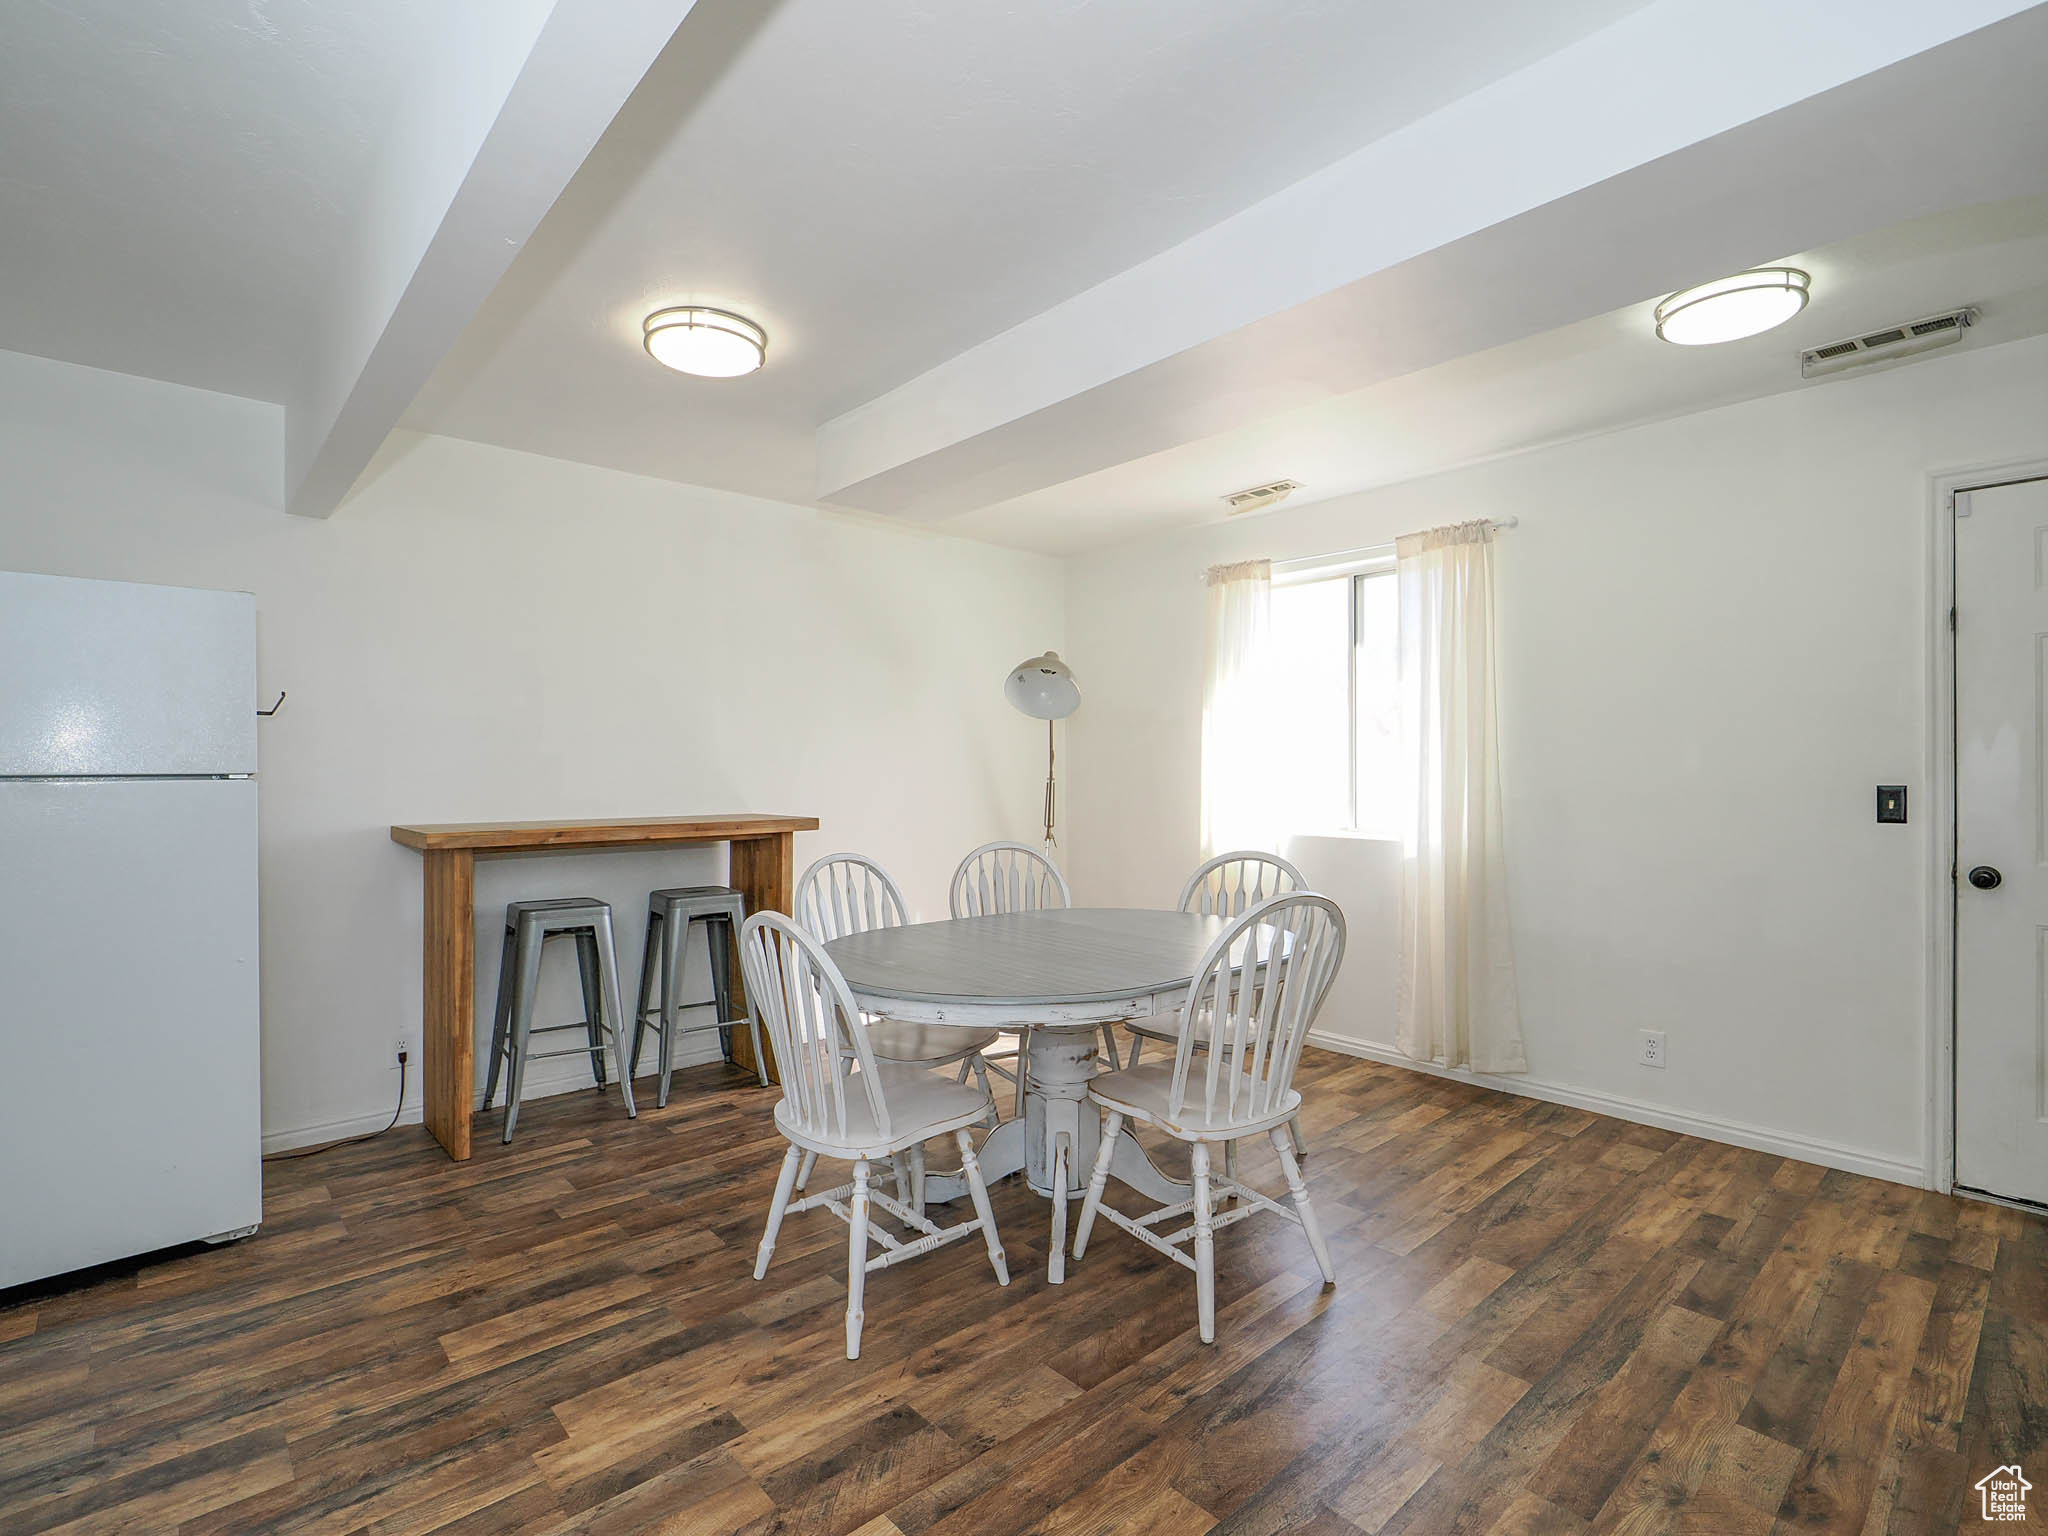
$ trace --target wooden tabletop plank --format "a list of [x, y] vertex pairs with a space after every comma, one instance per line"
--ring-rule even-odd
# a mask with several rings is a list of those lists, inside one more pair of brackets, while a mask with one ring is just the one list
[[1207, 947], [1227, 925], [1223, 918], [1170, 911], [1077, 908], [994, 915], [871, 930], [832, 941], [826, 948], [858, 996], [968, 1005], [1053, 1005], [1123, 1000], [1186, 986]]
[[716, 815], [442, 824], [395, 825], [389, 830], [393, 841], [412, 848], [487, 852], [545, 848], [599, 847], [647, 844], [726, 841], [818, 829], [818, 818], [742, 813]]

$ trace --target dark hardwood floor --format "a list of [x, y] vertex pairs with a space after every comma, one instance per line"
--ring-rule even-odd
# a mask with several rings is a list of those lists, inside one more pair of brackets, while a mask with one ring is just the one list
[[[858, 1533], [862, 1536], [1106, 1532], [1577, 1536], [1581, 1533], [1949, 1532], [1980, 1527], [1975, 1479], [2017, 1461], [2047, 1490], [2048, 1223], [2016, 1214], [1314, 1051], [1304, 1070], [1311, 1182], [1342, 1278], [1325, 1293], [1300, 1233], [1266, 1216], [1218, 1234], [1218, 1344], [1197, 1343], [1193, 1277], [1104, 1226], [1064, 1287], [1046, 1285], [1047, 1206], [1010, 1180], [995, 1203], [1015, 1282], [999, 1289], [972, 1240], [869, 1278], [863, 1359], [843, 1359], [844, 1227], [822, 1211], [791, 1219], [767, 1281], [750, 1272], [780, 1153], [765, 1092], [716, 1067], [686, 1073], [668, 1107], [632, 1123], [593, 1093], [530, 1103], [511, 1149], [482, 1134], [472, 1163], [449, 1164], [417, 1128], [268, 1170], [265, 1228], [245, 1244], [169, 1257], [76, 1286], [0, 1294], [0, 1532]], [[1245, 1159], [1252, 1182], [1280, 1187], [1265, 1151]]]

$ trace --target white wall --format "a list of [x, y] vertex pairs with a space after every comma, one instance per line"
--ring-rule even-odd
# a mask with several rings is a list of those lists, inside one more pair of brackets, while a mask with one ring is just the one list
[[[1552, 1096], [1916, 1181], [1926, 1165], [1931, 811], [1929, 474], [2048, 454], [2048, 338], [1824, 385], [1516, 457], [1397, 487], [1129, 545], [1070, 563], [1067, 650], [1087, 697], [1071, 724], [1073, 880], [1083, 902], [1166, 902], [1197, 857], [1203, 568], [1221, 560], [1294, 557], [1388, 542], [1400, 532], [1480, 516], [1522, 518], [1498, 543], [1501, 686], [1511, 887], [1531, 1084]], [[1307, 875], [1346, 904], [1357, 948], [1321, 1025], [1373, 1052], [1390, 1046], [1397, 861], [1387, 847], [1318, 839], [1299, 848]], [[1872, 787], [1904, 781], [1916, 790], [1914, 826], [1875, 825]], [[1640, 1028], [1668, 1030], [1669, 1068], [1636, 1064]]]
[[[390, 823], [757, 810], [819, 815], [823, 830], [798, 838], [799, 862], [841, 846], [883, 858], [924, 914], [943, 915], [945, 881], [960, 853], [987, 837], [1031, 835], [1040, 802], [1038, 727], [1002, 702], [1000, 680], [1018, 658], [1063, 644], [1061, 570], [1049, 559], [451, 440], [401, 435], [334, 519], [310, 522], [274, 511], [282, 448], [277, 408], [0, 352], [0, 568], [253, 591], [259, 604], [261, 686], [291, 699], [261, 730], [264, 1124], [273, 1146], [312, 1140], [389, 1116], [395, 1035], [419, 1030], [419, 859], [387, 840]], [[615, 904], [627, 988], [636, 976], [647, 889], [723, 878], [722, 849], [485, 861], [479, 865], [479, 1026], [487, 1030], [503, 902], [521, 895], [594, 894]], [[545, 1006], [577, 1018], [565, 962]], [[530, 1087], [586, 1081], [568, 1060]]]

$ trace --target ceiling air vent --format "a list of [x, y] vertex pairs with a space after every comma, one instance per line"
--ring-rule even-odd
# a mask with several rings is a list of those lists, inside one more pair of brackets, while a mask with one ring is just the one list
[[1291, 480], [1279, 480], [1232, 493], [1223, 497], [1230, 514], [1236, 514], [1265, 509], [1281, 502], [1301, 487], [1301, 483]]
[[1802, 352], [1802, 375], [1807, 378], [1821, 377], [1855, 367], [1910, 357], [1956, 341], [1978, 319], [1978, 309], [1966, 307], [1877, 330]]

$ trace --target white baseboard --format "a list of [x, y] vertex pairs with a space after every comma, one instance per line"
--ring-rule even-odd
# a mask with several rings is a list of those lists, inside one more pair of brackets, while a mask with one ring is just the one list
[[[266, 1156], [380, 1131], [393, 1122], [388, 1107], [385, 1112], [277, 1130], [265, 1130], [262, 1139], [262, 1154]], [[406, 1103], [401, 1107], [396, 1125], [414, 1125], [422, 1123], [422, 1107], [409, 1090]]]
[[1731, 1121], [1707, 1118], [1602, 1093], [1572, 1088], [1516, 1075], [1496, 1075], [1414, 1061], [1391, 1046], [1355, 1040], [1312, 1029], [1310, 1043], [1332, 1051], [1519, 1096], [1537, 1099], [1662, 1129], [1919, 1188], [1931, 1188], [1929, 1170], [1919, 1163]]
[[[391, 1101], [382, 1110], [341, 1119], [265, 1131], [262, 1138], [263, 1156], [380, 1131], [392, 1123]], [[524, 1102], [591, 1088], [592, 1080], [587, 1062], [574, 1056], [531, 1064], [524, 1091]], [[707, 1063], [719, 1058], [719, 1049], [710, 1036], [678, 1045], [677, 1069]], [[411, 1071], [396, 1125], [419, 1125], [423, 1118], [418, 1071]], [[655, 1045], [651, 1038], [643, 1048], [639, 1083], [651, 1076]], [[481, 1104], [481, 1089], [473, 1097], [473, 1108]], [[504, 1090], [501, 1084], [499, 1100], [502, 1105]]]

